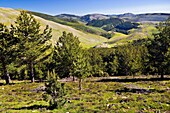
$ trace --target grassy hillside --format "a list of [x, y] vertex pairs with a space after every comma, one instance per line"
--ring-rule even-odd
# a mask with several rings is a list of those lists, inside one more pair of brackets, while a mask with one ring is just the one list
[[70, 26], [78, 30], [85, 32], [94, 34], [99, 35], [101, 35], [107, 33], [106, 31], [100, 28], [95, 27], [91, 26], [86, 26], [85, 23], [82, 22], [77, 19], [74, 19], [71, 17], [75, 15], [70, 16], [69, 14], [70, 18], [65, 18], [65, 15], [55, 16], [45, 14], [37, 12], [30, 12], [33, 14], [40, 17], [45, 19], [48, 20], [58, 23], [61, 23], [59, 24]]
[[[111, 47], [119, 45], [124, 44], [131, 41], [140, 39], [145, 38], [152, 37], [152, 33], [156, 32], [156, 29], [154, 23], [151, 22], [147, 23], [139, 23], [123, 22], [123, 20], [117, 18], [118, 20], [114, 23], [116, 21], [107, 21], [107, 18], [106, 21], [108, 25], [103, 27], [99, 26], [97, 26], [95, 27], [86, 25], [80, 21], [82, 19], [73, 19], [72, 16], [75, 17], [75, 15], [67, 15], [67, 14], [62, 17], [60, 17], [64, 15], [57, 16], [57, 17], [45, 14], [34, 12], [32, 12], [33, 14], [41, 17], [45, 19], [50, 20], [54, 22], [70, 26], [78, 30], [85, 32], [89, 32], [95, 34], [104, 36], [107, 34], [112, 34], [112, 33], [109, 29], [113, 29], [109, 26], [112, 24], [118, 24], [120, 20], [120, 24], [122, 22], [124, 23], [119, 25], [120, 29], [118, 28], [119, 29], [115, 28], [119, 31], [118, 32], [114, 32], [113, 36], [109, 39], [106, 41], [102, 43], [100, 43], [96, 46], [94, 47]], [[103, 24], [100, 22], [104, 20], [93, 19], [95, 25], [99, 25]], [[123, 15], [123, 17], [125, 16], [132, 17], [132, 15]], [[123, 31], [127, 32], [128, 35], [119, 32], [125, 32]], [[107, 32], [107, 28], [108, 30], [108, 32]], [[94, 14], [93, 16], [95, 16]], [[98, 16], [100, 16], [99, 14]], [[80, 18], [79, 16], [78, 18]], [[122, 28], [123, 26], [123, 30]], [[105, 28], [106, 30], [104, 30]], [[61, 18], [58, 18], [59, 17]]]
[[[79, 39], [84, 47], [91, 47], [101, 43], [107, 41], [107, 39], [101, 36], [95, 35], [96, 34], [85, 33], [81, 31], [75, 29], [71, 27], [64, 25], [54, 22], [46, 20], [37, 16], [34, 17], [39, 21], [42, 26], [42, 30], [46, 25], [49, 25], [53, 30], [52, 35], [53, 33], [52, 41], [53, 39], [53, 43], [54, 42], [61, 36], [63, 31], [70, 32], [72, 32], [74, 35], [79, 37]], [[3, 23], [8, 26], [12, 23], [13, 25], [16, 18], [20, 13], [18, 10], [16, 10], [8, 8], [0, 8], [0, 22]]]
[[[150, 37], [153, 32], [155, 32], [156, 28], [155, 30], [154, 24], [144, 23], [142, 23], [139, 27], [139, 28], [129, 30], [129, 35], [127, 35], [117, 32], [114, 33], [112, 38], [111, 38], [103, 43], [99, 43], [99, 45], [94, 47], [111, 47], [126, 43], [127, 42], [134, 40], [138, 40], [138, 39]], [[75, 19], [69, 19], [68, 17], [66, 18], [61, 18], [61, 15], [60, 18], [45, 14], [34, 12], [32, 12], [33, 14], [41, 17], [45, 19], [50, 20], [54, 22], [70, 26], [74, 28], [82, 31], [87, 32], [87, 31], [92, 33], [95, 34], [101, 35], [101, 33], [105, 34], [110, 33], [105, 31], [100, 28], [95, 27], [91, 26], [87, 26], [79, 21], [78, 21]], [[99, 20], [93, 20], [96, 21], [101, 21]]]
[[139, 25], [141, 26], [137, 29], [133, 29], [128, 32], [130, 32], [129, 35], [122, 34], [122, 33], [115, 32], [115, 33], [111, 39], [110, 39], [106, 42], [105, 42], [108, 46], [109, 47], [117, 46], [120, 45], [124, 44], [128, 42], [130, 42], [134, 40], [137, 40], [145, 38], [150, 38], [153, 36], [151, 35], [157, 32], [157, 30], [154, 25], [155, 24], [144, 23], [146, 24]]

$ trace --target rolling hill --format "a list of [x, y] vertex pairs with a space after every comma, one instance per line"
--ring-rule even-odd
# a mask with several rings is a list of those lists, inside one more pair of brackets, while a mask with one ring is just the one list
[[34, 12], [30, 11], [32, 14], [38, 16], [47, 20], [54, 21], [52, 22], [60, 23], [60, 24], [72, 27], [83, 32], [97, 35], [104, 36], [106, 34], [108, 34], [107, 31], [104, 30], [100, 28], [91, 26], [87, 26], [85, 23], [81, 22], [79, 18], [78, 17], [78, 16], [67, 14], [62, 14], [57, 17], [55, 16], [50, 15], [37, 12]]
[[[90, 26], [97, 27], [106, 31], [107, 32], [111, 32], [111, 33], [113, 36], [111, 40], [115, 37], [118, 38], [117, 35], [113, 35], [117, 33], [116, 32], [125, 34], [130, 36], [129, 40], [130, 39], [133, 39], [133, 37], [137, 38], [137, 36], [140, 37], [145, 37], [149, 35], [150, 31], [143, 33], [141, 29], [146, 29], [146, 26], [152, 28], [153, 28], [152, 30], [150, 29], [147, 30], [155, 31], [153, 30], [155, 29], [153, 24], [161, 22], [167, 20], [170, 16], [170, 14], [166, 13], [154, 13], [138, 14], [126, 13], [124, 14], [114, 15], [94, 14], [90, 14], [82, 16], [77, 16], [79, 18], [75, 19], [71, 18], [74, 20], [77, 20], [86, 23], [86, 25], [90, 27]], [[67, 19], [65, 18], [69, 19], [72, 15], [64, 14], [67, 15], [63, 18]], [[109, 36], [106, 38], [111, 38], [110, 35], [103, 35], [104, 37]], [[132, 32], [134, 33], [133, 35], [131, 31], [134, 30], [138, 32]], [[60, 15], [55, 16], [58, 17], [62, 18], [62, 16]], [[123, 37], [121, 36], [120, 36], [119, 40]], [[149, 24], [151, 26], [148, 26]], [[148, 25], [146, 25], [147, 23]], [[115, 42], [114, 40], [113, 42]], [[77, 15], [74, 15], [75, 16]], [[110, 43], [110, 40], [109, 41]]]
[[[63, 31], [70, 32], [71, 32], [76, 36], [78, 36], [81, 43], [85, 48], [94, 47], [111, 47], [120, 45], [135, 40], [151, 37], [152, 33], [156, 32], [155, 23], [162, 21], [164, 21], [168, 18], [170, 14], [159, 13], [147, 14], [139, 14], [137, 15], [129, 13], [118, 15], [109, 15], [95, 14], [91, 14], [83, 16], [79, 16], [67, 14], [63, 14], [56, 16], [49, 15], [37, 12], [27, 11], [31, 12], [40, 23], [42, 25], [42, 29], [47, 25], [48, 25], [53, 29], [52, 34], [53, 35], [52, 40], [54, 44], [62, 34]], [[0, 8], [0, 22], [5, 24], [5, 25], [9, 26], [15, 22], [16, 18], [20, 13], [19, 10], [17, 10], [9, 8]], [[111, 30], [106, 30], [105, 28], [109, 27], [110, 24], [114, 29], [114, 25], [115, 20], [118, 21], [115, 23], [116, 25], [119, 21], [121, 23], [117, 27], [121, 28], [122, 27], [128, 27], [127, 30], [128, 34], [124, 34], [119, 31], [116, 32]], [[138, 22], [138, 26], [136, 27], [131, 27], [128, 25], [133, 25], [133, 22]], [[106, 34], [111, 34], [109, 39], [108, 39], [102, 36], [108, 35]], [[87, 22], [83, 22], [88, 20], [89, 19], [90, 19], [88, 23], [90, 23], [93, 25], [88, 25]], [[100, 26], [95, 26], [99, 24], [100, 23], [97, 22], [102, 22], [104, 23]], [[112, 19], [114, 18], [118, 18], [116, 19]], [[84, 18], [84, 20], [81, 19]]]
[[[42, 26], [43, 29], [46, 25], [48, 25], [53, 29], [52, 34], [53, 35], [52, 40], [54, 42], [61, 36], [63, 31], [70, 32], [71, 32], [76, 36], [78, 36], [80, 41], [81, 41], [81, 44], [85, 47], [92, 47], [103, 42], [107, 41], [107, 39], [101, 36], [89, 33], [86, 33], [79, 30], [77, 30], [69, 26], [67, 26], [62, 24], [47, 20], [37, 16], [34, 17], [36, 18], [38, 22], [39, 21]], [[17, 10], [9, 8], [0, 8], [0, 22], [6, 24], [4, 25], [10, 26], [10, 25], [15, 23], [13, 22], [17, 19], [15, 18], [20, 14], [19, 10]]]

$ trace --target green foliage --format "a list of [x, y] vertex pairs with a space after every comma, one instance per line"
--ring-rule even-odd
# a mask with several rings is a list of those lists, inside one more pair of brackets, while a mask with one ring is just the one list
[[87, 23], [87, 25], [98, 27], [101, 27], [105, 25], [111, 24], [113, 27], [118, 25], [122, 23], [124, 21], [118, 18], [108, 18], [110, 19], [97, 20], [93, 20]]
[[125, 22], [123, 23], [122, 23], [115, 27], [118, 29], [125, 30], [129, 30], [134, 28], [138, 28], [139, 23], [138, 25], [138, 23]]
[[[56, 70], [59, 70], [59, 75], [61, 75], [61, 77], [72, 76], [70, 75], [74, 76], [76, 69], [75, 70], [76, 66], [78, 68], [77, 66], [81, 66], [79, 64], [83, 63], [84, 62], [82, 61], [86, 62], [88, 57], [87, 57], [85, 50], [83, 50], [80, 46], [80, 40], [79, 42], [78, 37], [73, 36], [73, 34], [72, 33], [68, 33], [68, 34], [65, 32], [62, 33], [64, 34], [60, 37], [58, 43], [57, 41], [57, 45], [56, 49], [58, 53], [58, 56], [56, 60], [57, 60], [58, 69]], [[82, 64], [82, 65], [83, 66], [85, 64]]]
[[[110, 19], [95, 20], [93, 20], [87, 23], [87, 25], [93, 26], [95, 27], [99, 27], [107, 31], [115, 31], [120, 32], [126, 34], [128, 34], [128, 30], [135, 28], [138, 28], [139, 24], [138, 23], [134, 23], [122, 20], [123, 19], [115, 18], [108, 18]], [[107, 37], [109, 36], [107, 35], [106, 35]]]
[[115, 49], [113, 48], [93, 48], [89, 50], [91, 61], [90, 59], [90, 63], [92, 67], [92, 75], [95, 76], [100, 76], [115, 75], [117, 72], [118, 65], [118, 61], [117, 57], [115, 53]]
[[160, 23], [160, 25], [158, 27], [159, 33], [155, 34], [154, 35], [154, 39], [150, 39], [147, 44], [149, 55], [148, 54], [149, 61], [148, 63], [153, 72], [160, 74], [161, 74], [162, 79], [164, 74], [169, 74], [168, 70], [169, 66], [169, 61], [170, 63], [169, 57], [170, 41], [170, 20], [169, 18], [166, 22]]
[[49, 101], [50, 107], [51, 109], [60, 108], [66, 103], [66, 99], [64, 97], [66, 94], [64, 86], [64, 83], [60, 83], [58, 80], [58, 76], [56, 75], [54, 71], [52, 72], [48, 72], [48, 76], [47, 83], [45, 83], [45, 87], [46, 87], [45, 89], [46, 93], [44, 95], [44, 99], [47, 101]]
[[46, 41], [47, 41], [52, 38], [51, 34], [52, 30], [47, 26], [46, 27], [42, 33], [40, 33], [40, 25], [31, 14], [27, 14], [25, 11], [21, 11], [20, 15], [17, 18], [16, 23], [15, 21], [16, 25], [13, 29], [14, 35], [18, 37], [20, 42], [18, 46], [19, 46], [19, 48], [18, 57], [20, 61], [20, 65], [25, 64], [27, 65], [29, 70], [28, 71], [32, 82], [34, 82], [34, 78], [35, 74], [34, 69], [34, 65], [38, 63], [39, 61], [45, 57], [45, 54], [42, 58], [40, 57], [43, 53], [43, 52], [49, 48], [50, 47], [45, 45]]
[[100, 35], [109, 39], [113, 37], [113, 34], [109, 33], [105, 33], [103, 34]]
[[11, 83], [10, 82], [10, 77], [9, 75], [7, 66], [11, 63], [12, 63], [13, 59], [14, 61], [16, 57], [16, 52], [17, 48], [16, 44], [18, 43], [18, 39], [15, 37], [14, 36], [12, 31], [12, 27], [11, 30], [11, 31], [4, 25], [1, 23], [0, 24], [0, 62], [2, 66], [2, 71], [4, 72], [2, 72], [6, 81], [7, 84]]
[[115, 27], [111, 24], [106, 24], [108, 25], [105, 25], [101, 28], [107, 31], [115, 31]]
[[90, 49], [88, 50], [90, 55], [89, 54], [90, 58], [90, 64], [92, 68], [92, 76], [96, 77], [96, 76], [100, 77], [98, 76], [103, 76], [104, 70], [104, 64], [102, 56], [99, 54], [101, 54], [100, 50], [102, 49], [91, 48], [93, 49]]
[[75, 76], [79, 78], [79, 79], [83, 79], [84, 77], [89, 75], [90, 73], [90, 67], [88, 59], [88, 56], [85, 49], [84, 51], [80, 45], [80, 41], [77, 39], [79, 38], [72, 35], [74, 34], [70, 33], [63, 32], [63, 34], [59, 39], [56, 46], [56, 51], [58, 52], [57, 56], [58, 54], [56, 61], [57, 59], [57, 71], [61, 77], [71, 76]]
[[145, 47], [140, 45], [134, 45], [130, 43], [130, 44], [118, 47], [116, 50], [117, 55], [119, 64], [119, 66], [118, 70], [120, 75], [131, 75], [140, 74], [143, 70], [144, 63], [144, 59], [147, 54], [147, 51]]
[[89, 60], [87, 51], [80, 48], [79, 52], [77, 53], [75, 57], [76, 57], [74, 62], [73, 63], [73, 71], [72, 69], [73, 73], [72, 71], [73, 75], [74, 75], [80, 79], [81, 79], [85, 78], [91, 74], [91, 67], [89, 63]]
[[60, 77], [64, 77], [73, 75], [72, 71], [73, 69], [73, 64], [74, 66], [73, 62], [75, 62], [76, 58], [76, 56], [78, 53], [80, 49], [80, 40], [79, 42], [78, 37], [73, 36], [73, 34], [72, 33], [68, 33], [68, 34], [65, 32], [62, 33], [64, 34], [60, 37], [58, 42], [57, 43], [56, 48], [53, 49], [56, 49], [57, 53], [56, 61], [57, 65], [57, 71]]

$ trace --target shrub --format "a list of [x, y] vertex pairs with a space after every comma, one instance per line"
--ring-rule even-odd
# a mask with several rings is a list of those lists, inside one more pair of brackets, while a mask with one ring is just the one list
[[45, 90], [44, 99], [47, 101], [49, 101], [50, 107], [50, 109], [59, 108], [60, 108], [66, 103], [66, 99], [63, 97], [66, 95], [64, 85], [64, 83], [60, 83], [58, 80], [58, 76], [56, 75], [54, 71], [53, 72], [49, 73], [51, 72], [48, 72], [48, 79], [46, 84], [45, 82], [45, 88], [46, 86]]

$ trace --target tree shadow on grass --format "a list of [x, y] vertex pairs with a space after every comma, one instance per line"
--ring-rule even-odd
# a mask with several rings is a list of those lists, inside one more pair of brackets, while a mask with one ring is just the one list
[[161, 90], [151, 89], [137, 88], [128, 88], [124, 87], [126, 88], [116, 90], [115, 92], [118, 93], [130, 92], [131, 93], [136, 93], [140, 94], [138, 93], [142, 94], [155, 93], [155, 92], [159, 93], [163, 93], [167, 91], [165, 90]]
[[7, 84], [0, 82], [0, 86], [11, 85], [18, 84], [16, 83], [11, 83]]
[[4, 84], [5, 83], [0, 83], [0, 86], [3, 86]]
[[104, 79], [99, 80], [96, 82], [132, 82], [145, 81], [161, 81], [170, 80], [170, 78], [148, 78], [150, 79], [144, 78], [137, 78], [127, 79], [123, 79], [119, 78], [121, 79], [118, 78], [114, 79], [110, 78], [106, 78]]
[[29, 106], [17, 108], [11, 108], [14, 110], [36, 110], [45, 109], [49, 109], [49, 106], [41, 105], [31, 105], [33, 106]]

